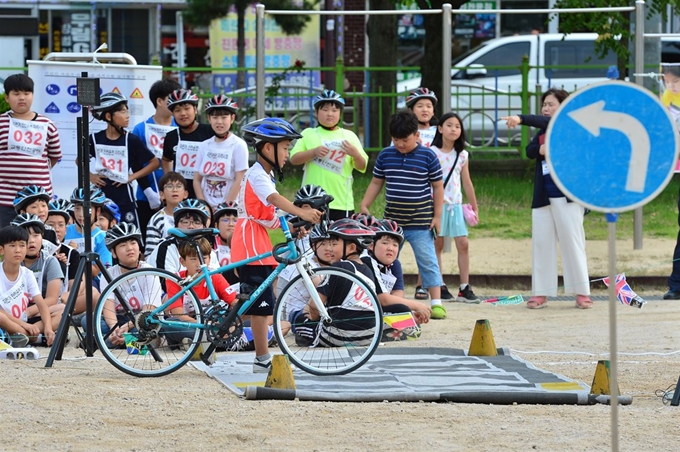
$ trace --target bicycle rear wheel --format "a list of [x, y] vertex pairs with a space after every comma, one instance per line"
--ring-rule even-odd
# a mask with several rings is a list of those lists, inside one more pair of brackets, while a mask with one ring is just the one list
[[[118, 369], [128, 374], [138, 377], [156, 377], [166, 375], [178, 369], [188, 362], [197, 350], [204, 330], [196, 328], [182, 330], [172, 329], [162, 323], [166, 318], [165, 314], [150, 315], [149, 305], [159, 306], [166, 301], [166, 289], [168, 281], [179, 285], [180, 277], [161, 269], [143, 268], [125, 273], [113, 280], [105, 289], [101, 295], [94, 312], [94, 335], [99, 349], [106, 359]], [[184, 304], [185, 312], [194, 316], [199, 324], [203, 324], [203, 312], [198, 298], [192, 289], [184, 293]], [[126, 325], [131, 327], [124, 335], [125, 343], [115, 344], [116, 340], [112, 335], [113, 328], [109, 327], [114, 318], [116, 327]]]
[[[333, 267], [320, 267], [308, 272], [316, 287], [308, 288], [301, 274], [294, 278], [279, 295], [274, 313], [274, 329], [279, 346], [293, 364], [307, 372], [317, 375], [339, 375], [348, 373], [361, 367], [373, 354], [379, 345], [383, 326], [381, 306], [373, 289], [368, 286], [365, 280], [348, 271]], [[328, 293], [340, 293], [349, 288], [347, 295], [341, 302], [326, 303], [330, 319], [326, 322], [313, 319], [314, 315], [304, 314], [313, 304], [310, 291], [322, 285], [330, 285]]]

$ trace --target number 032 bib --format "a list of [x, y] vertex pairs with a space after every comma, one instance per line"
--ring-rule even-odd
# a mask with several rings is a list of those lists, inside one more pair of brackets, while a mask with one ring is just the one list
[[8, 151], [21, 153], [33, 157], [38, 157], [42, 156], [46, 145], [48, 130], [48, 124], [42, 122], [22, 120], [10, 117], [10, 125], [8, 139]]

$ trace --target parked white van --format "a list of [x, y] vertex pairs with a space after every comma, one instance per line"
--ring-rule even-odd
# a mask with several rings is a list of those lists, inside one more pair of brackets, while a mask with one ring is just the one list
[[[509, 140], [516, 141], [518, 130], [509, 131], [500, 117], [521, 112], [522, 75], [520, 69], [524, 55], [528, 55], [530, 70], [528, 76], [528, 92], [543, 92], [552, 87], [561, 87], [571, 92], [586, 85], [606, 79], [607, 66], [616, 65], [616, 54], [610, 53], [602, 60], [595, 55], [595, 41], [599, 35], [592, 33], [578, 34], [546, 34], [510, 36], [487, 41], [457, 58], [452, 65], [457, 67], [451, 70], [451, 109], [462, 117], [468, 134], [468, 141], [475, 145], [485, 145], [506, 144]], [[397, 89], [400, 94], [420, 87], [420, 77], [399, 82]], [[537, 101], [533, 98], [529, 100], [533, 113]], [[513, 66], [494, 70], [493, 66]]]

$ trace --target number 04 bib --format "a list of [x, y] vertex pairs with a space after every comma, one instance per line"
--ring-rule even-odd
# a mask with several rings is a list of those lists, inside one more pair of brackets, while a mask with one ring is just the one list
[[42, 156], [46, 145], [48, 129], [48, 124], [42, 122], [22, 120], [10, 117], [10, 125], [8, 139], [8, 151], [21, 153], [33, 157], [38, 157]]

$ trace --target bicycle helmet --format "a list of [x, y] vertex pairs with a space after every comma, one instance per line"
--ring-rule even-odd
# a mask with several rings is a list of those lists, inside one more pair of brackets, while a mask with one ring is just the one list
[[262, 153], [262, 148], [259, 143], [272, 143], [276, 144], [282, 141], [298, 139], [302, 137], [290, 123], [280, 118], [263, 118], [247, 124], [242, 128], [243, 138], [249, 146], [255, 148], [257, 153], [269, 164], [273, 166], [279, 177], [279, 181], [282, 182], [284, 177], [278, 159], [278, 145], [275, 149], [273, 162]]
[[27, 205], [37, 200], [41, 199], [48, 203], [51, 199], [51, 197], [47, 191], [42, 187], [35, 185], [30, 185], [23, 188], [17, 193], [13, 202], [14, 208], [18, 214]]
[[394, 238], [398, 241], [401, 246], [404, 240], [404, 233], [402, 227], [398, 225], [398, 223], [392, 220], [384, 219], [382, 220], [377, 220], [371, 228], [375, 233], [376, 239], [383, 236], [389, 236]]
[[317, 110], [319, 105], [326, 103], [332, 103], [336, 105], [342, 109], [345, 105], [345, 101], [340, 94], [333, 90], [324, 90], [321, 94], [317, 95], [314, 99], [313, 104], [314, 109]]
[[73, 204], [69, 201], [65, 199], [58, 199], [53, 200], [48, 203], [48, 215], [61, 215], [65, 220], [67, 224], [70, 218], [70, 213], [73, 208]]
[[235, 215], [233, 216], [238, 216], [238, 205], [236, 201], [232, 201], [228, 202], [224, 202], [219, 204], [215, 209], [213, 216], [213, 223], [216, 223], [217, 219], [226, 214]]
[[332, 222], [328, 228], [329, 235], [338, 237], [347, 242], [355, 243], [358, 248], [358, 252], [360, 252], [367, 248], [373, 241], [375, 234], [370, 228], [353, 219], [342, 219]]
[[406, 106], [411, 109], [415, 103], [421, 99], [430, 99], [433, 105], [433, 107], [437, 105], [437, 98], [434, 92], [424, 87], [419, 87], [408, 95], [406, 99]]
[[210, 115], [211, 110], [222, 109], [228, 110], [230, 113], [235, 114], [237, 113], [238, 107], [237, 103], [231, 98], [224, 95], [218, 94], [220, 95], [214, 95], [207, 103], [205, 107], [205, 112]]
[[100, 120], [104, 120], [104, 113], [109, 112], [116, 111], [118, 106], [122, 104], [127, 104], [128, 102], [127, 98], [121, 94], [113, 92], [103, 94], [100, 98], [100, 104], [96, 106], [91, 106], [91, 111], [94, 118]]
[[330, 234], [329, 234], [327, 222], [323, 221], [315, 225], [312, 229], [309, 236], [309, 240], [311, 244], [315, 244], [317, 242], [325, 240], [330, 239]]
[[106, 232], [105, 241], [106, 247], [110, 250], [114, 248], [118, 243], [132, 239], [137, 240], [141, 249], [142, 243], [142, 235], [135, 224], [122, 222], [117, 224]]
[[[105, 203], [107, 199], [101, 189], [93, 184], [90, 184], [90, 202], [95, 206], [101, 206]], [[70, 201], [75, 204], [82, 204], [84, 201], [84, 189], [80, 188], [75, 188], [71, 196]]]
[[190, 198], [180, 202], [173, 212], [173, 217], [176, 226], [179, 222], [179, 219], [187, 213], [192, 213], [200, 215], [203, 219], [204, 224], [211, 216], [210, 211], [206, 204], [199, 200]]
[[118, 206], [115, 202], [108, 198], [106, 198], [105, 202], [102, 207], [102, 209], [108, 212], [116, 221], [116, 222], [120, 223], [121, 219], [121, 214], [120, 210]]
[[373, 227], [377, 224], [378, 220], [373, 216], [368, 214], [360, 213], [354, 213], [350, 218], [357, 221], [372, 230], [373, 230]]
[[16, 226], [25, 228], [32, 227], [37, 227], [44, 235], [45, 227], [44, 223], [40, 220], [38, 216], [34, 214], [22, 213], [15, 217], [10, 223], [12, 226]]
[[304, 205], [306, 204], [313, 205], [315, 201], [323, 198], [327, 196], [327, 192], [321, 187], [316, 185], [308, 184], [303, 186], [296, 192], [294, 200], [294, 204], [298, 206]]
[[177, 89], [168, 96], [167, 107], [171, 112], [174, 111], [175, 107], [182, 104], [188, 103], [197, 106], [199, 101], [198, 96], [190, 90], [181, 89]]

